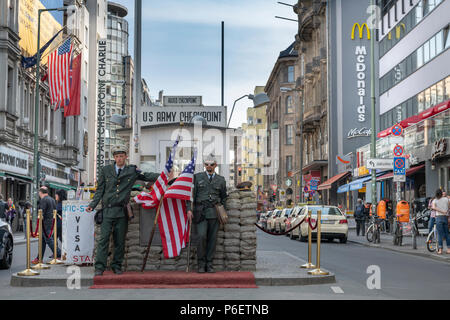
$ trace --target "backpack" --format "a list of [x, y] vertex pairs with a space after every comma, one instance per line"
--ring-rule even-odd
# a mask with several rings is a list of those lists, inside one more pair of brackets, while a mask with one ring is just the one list
[[364, 214], [364, 210], [362, 205], [359, 205], [358, 207], [357, 205], [354, 216], [358, 219], [363, 218]]

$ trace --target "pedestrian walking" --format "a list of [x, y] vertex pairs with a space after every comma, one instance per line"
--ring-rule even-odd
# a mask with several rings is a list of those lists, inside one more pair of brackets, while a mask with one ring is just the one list
[[13, 224], [14, 220], [16, 217], [17, 212], [14, 204], [12, 198], [8, 198], [6, 210], [6, 218], [7, 222], [8, 222], [13, 230]]
[[443, 196], [443, 191], [440, 189], [438, 189], [435, 194], [435, 198], [432, 203], [432, 209], [436, 211], [436, 227], [438, 234], [438, 249], [437, 253], [442, 255], [443, 245], [443, 240], [445, 237], [447, 248], [447, 254], [450, 254], [450, 237], [448, 227], [448, 217], [447, 215], [450, 208], [450, 202], [448, 198]]
[[67, 200], [67, 194], [65, 190], [61, 189], [56, 191], [55, 198], [56, 202], [57, 218], [57, 234], [58, 238], [61, 242], [62, 244], [62, 205], [63, 201]]
[[[102, 200], [102, 210], [103, 220], [101, 224], [101, 234], [98, 242], [97, 251], [95, 259], [95, 276], [101, 276], [106, 269], [109, 250], [109, 242], [111, 233], [113, 234], [114, 248], [114, 256], [111, 265], [112, 271], [116, 274], [122, 274], [122, 265], [125, 248], [125, 239], [128, 226], [128, 217], [126, 211], [126, 207], [129, 202], [132, 188], [136, 180], [151, 181], [155, 181], [159, 178], [159, 173], [143, 173], [134, 165], [127, 165], [127, 151], [126, 147], [122, 145], [112, 147], [113, 156], [115, 161], [113, 164], [102, 167], [99, 175], [97, 188], [92, 201], [86, 210], [90, 212], [97, 207], [98, 203]], [[169, 175], [169, 180], [173, 179], [173, 171]]]
[[354, 217], [355, 217], [356, 227], [356, 233], [358, 237], [360, 233], [361, 232], [363, 237], [365, 234], [365, 220], [366, 218], [364, 212], [364, 208], [362, 199], [357, 199], [357, 202]]
[[219, 227], [219, 222], [215, 208], [215, 204], [219, 203], [225, 206], [225, 202], [227, 197], [226, 182], [224, 177], [214, 173], [217, 166], [216, 160], [213, 156], [209, 156], [204, 162], [206, 171], [195, 174], [194, 177], [193, 203], [188, 202], [187, 206], [188, 210], [188, 217], [196, 226], [198, 240], [197, 249], [198, 273], [214, 273], [213, 263], [216, 247], [216, 238]]
[[[54, 239], [52, 234], [53, 220], [53, 212], [56, 208], [56, 203], [54, 199], [48, 195], [48, 188], [41, 187], [39, 190], [39, 196], [40, 200], [39, 203], [38, 210], [42, 210], [42, 221], [38, 222], [41, 223], [43, 232], [42, 237], [43, 239], [41, 249], [42, 257], [44, 257], [47, 245], [52, 251], [55, 257]], [[38, 257], [32, 261], [32, 264], [39, 264], [39, 259]], [[60, 259], [61, 255], [60, 249], [58, 247], [57, 254], [57, 259]]]

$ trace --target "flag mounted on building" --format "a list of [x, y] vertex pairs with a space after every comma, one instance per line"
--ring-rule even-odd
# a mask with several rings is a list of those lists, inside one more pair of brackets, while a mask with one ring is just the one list
[[172, 169], [173, 165], [173, 159], [175, 155], [176, 148], [179, 142], [180, 137], [178, 137], [173, 146], [168, 160], [162, 172], [155, 183], [153, 184], [151, 189], [149, 193], [143, 192], [135, 197], [134, 199], [136, 203], [141, 204], [142, 208], [146, 209], [150, 209], [154, 208], [158, 206], [161, 199], [167, 189], [168, 183], [168, 178], [169, 174]]
[[164, 195], [160, 209], [160, 213], [158, 217], [158, 225], [162, 241], [164, 257], [166, 258], [172, 258], [178, 256], [189, 240], [188, 237], [188, 225], [189, 227], [187, 216], [186, 201], [191, 200], [195, 167], [195, 154], [191, 161], [181, 174], [169, 188]]
[[71, 38], [68, 38], [60, 47], [49, 55], [48, 60], [48, 77], [50, 93], [51, 104], [54, 105], [56, 111], [61, 106], [67, 105], [70, 100], [70, 66], [72, 50], [72, 43]]
[[75, 116], [80, 116], [81, 82], [81, 74], [82, 56], [81, 52], [77, 57], [72, 60], [69, 74], [70, 82], [70, 99], [68, 104], [64, 108], [64, 117]]
[[[37, 63], [37, 52], [36, 54], [30, 57], [21, 56], [21, 64], [24, 69], [30, 68], [36, 65]], [[39, 51], [41, 56], [43, 55], [50, 45], [58, 36], [65, 28], [63, 28], [55, 34], [45, 45], [41, 47]]]

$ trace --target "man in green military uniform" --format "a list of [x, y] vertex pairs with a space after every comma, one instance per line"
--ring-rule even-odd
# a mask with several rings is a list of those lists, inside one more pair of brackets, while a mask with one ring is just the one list
[[198, 270], [199, 273], [209, 272], [214, 273], [212, 262], [215, 254], [217, 233], [219, 228], [219, 223], [214, 205], [216, 203], [220, 203], [224, 205], [227, 197], [226, 184], [225, 178], [215, 173], [217, 165], [216, 161], [213, 157], [209, 157], [204, 163], [207, 172], [198, 173], [194, 175], [193, 206], [193, 210], [190, 203], [186, 206], [192, 210], [188, 210], [188, 218], [196, 224], [198, 240], [197, 250]]
[[156, 181], [159, 176], [157, 173], [143, 173], [134, 165], [126, 165], [127, 155], [125, 146], [119, 145], [112, 148], [115, 163], [102, 168], [98, 178], [98, 186], [92, 201], [86, 211], [91, 212], [98, 204], [102, 199], [103, 217], [103, 221], [101, 225], [101, 234], [98, 243], [95, 261], [95, 275], [102, 275], [106, 267], [109, 250], [109, 241], [111, 232], [113, 233], [114, 247], [114, 255], [111, 267], [114, 273], [118, 274], [122, 274], [122, 263], [124, 255], [125, 240], [128, 224], [128, 218], [126, 215], [125, 206], [129, 201], [132, 188], [136, 180], [151, 181]]

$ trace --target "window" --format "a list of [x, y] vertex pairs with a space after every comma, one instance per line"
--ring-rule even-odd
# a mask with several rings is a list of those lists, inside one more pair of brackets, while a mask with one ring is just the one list
[[429, 88], [425, 90], [425, 102], [424, 109], [428, 109], [431, 105], [431, 88]]
[[418, 48], [417, 53], [417, 65], [416, 69], [420, 68], [423, 64], [423, 47], [419, 47], [421, 48]]
[[293, 134], [294, 132], [293, 125], [286, 125], [286, 144], [288, 145], [292, 145], [293, 143]]
[[423, 111], [425, 107], [425, 96], [424, 92], [421, 92], [418, 96], [418, 111], [417, 109], [418, 113], [419, 113]]
[[450, 99], [450, 76], [445, 79], [445, 100]]
[[293, 167], [292, 166], [292, 161], [293, 157], [291, 156], [287, 156], [286, 159], [286, 174], [287, 174], [292, 171]]
[[286, 107], [285, 112], [288, 113], [292, 113], [294, 112], [293, 107], [292, 96], [287, 96], [286, 99]]
[[431, 87], [430, 92], [431, 92], [430, 95], [430, 107], [436, 105], [437, 99], [437, 89], [436, 85], [435, 85]]
[[444, 101], [444, 81], [440, 81], [436, 86], [436, 97], [437, 101], [435, 102], [439, 103], [443, 101]]
[[442, 30], [435, 36], [436, 46], [436, 55], [439, 55], [443, 50], [444, 44], [444, 40], [443, 35], [444, 31]]
[[423, 47], [423, 62], [424, 64], [428, 62], [430, 59], [430, 43], [429, 41], [425, 43]]
[[291, 83], [295, 81], [294, 72], [294, 66], [288, 66], [287, 69], [287, 82]]

